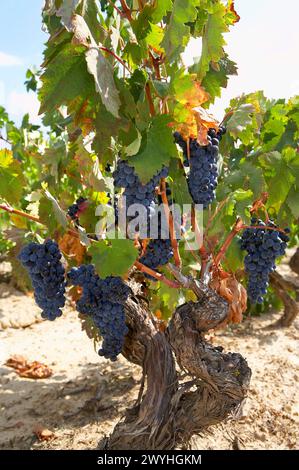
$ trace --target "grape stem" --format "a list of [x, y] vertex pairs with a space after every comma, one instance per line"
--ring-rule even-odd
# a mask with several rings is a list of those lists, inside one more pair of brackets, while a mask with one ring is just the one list
[[[15, 214], [21, 217], [26, 218], [30, 220], [38, 223], [42, 225], [46, 225], [42, 222], [41, 222], [39, 218], [30, 214], [24, 212], [17, 209], [15, 209], [10, 206], [6, 204], [0, 204], [0, 209], [6, 211], [11, 214]], [[79, 237], [77, 231], [76, 231], [72, 229], [68, 229], [67, 232], [68, 233], [78, 238]]]
[[131, 23], [132, 20], [131, 11], [126, 2], [126, 0], [120, 0], [121, 6], [122, 4], [123, 13]]
[[42, 223], [38, 217], [34, 216], [19, 210], [15, 209], [10, 206], [6, 204], [0, 204], [0, 209], [1, 209], [8, 212], [12, 214], [15, 214], [33, 221], [40, 223]]
[[209, 230], [212, 223], [215, 218], [219, 213], [225, 205], [227, 202], [229, 198], [229, 196], [224, 199], [224, 200], [219, 203], [214, 213], [209, 217], [205, 231], [206, 234]]
[[199, 247], [199, 253], [201, 261], [201, 279], [203, 279], [205, 275], [208, 262], [210, 258], [210, 256], [202, 242], [199, 229], [195, 215], [194, 207], [192, 207], [191, 221], [194, 234]]
[[138, 261], [137, 260], [134, 264], [137, 269], [142, 272], [147, 274], [160, 281], [172, 288], [180, 288], [181, 286], [182, 285], [178, 282], [170, 280], [160, 273], [159, 273], [144, 265]]
[[146, 97], [149, 105], [149, 108], [151, 116], [155, 116], [155, 114], [156, 114], [154, 105], [151, 94], [150, 87], [150, 85], [148, 81], [145, 86]]
[[111, 50], [103, 46], [102, 45], [99, 49], [108, 53], [114, 57], [130, 74], [132, 73], [130, 69], [122, 59], [116, 54]]
[[219, 251], [215, 258], [215, 266], [217, 267], [220, 263], [224, 257], [226, 252], [234, 238], [244, 227], [243, 223], [241, 218], [237, 218], [237, 220], [233, 228], [227, 237]]
[[174, 255], [175, 265], [180, 268], [181, 268], [182, 264], [179, 252], [177, 238], [176, 240], [174, 222], [172, 214], [170, 210], [166, 193], [166, 185], [165, 178], [161, 178], [160, 188], [161, 196], [165, 213], [166, 219], [168, 221], [170, 237]]
[[121, 17], [125, 17], [126, 15], [126, 13], [122, 11], [116, 6], [112, 0], [108, 0], [108, 1], [111, 5], [118, 13]]

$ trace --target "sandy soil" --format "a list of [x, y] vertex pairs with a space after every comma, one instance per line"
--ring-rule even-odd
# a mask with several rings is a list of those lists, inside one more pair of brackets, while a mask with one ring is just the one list
[[[111, 431], [116, 423], [137, 397], [140, 374], [139, 368], [131, 365], [122, 358], [113, 364], [101, 359], [93, 349], [93, 344], [82, 331], [76, 314], [70, 307], [63, 317], [52, 323], [39, 320], [38, 311], [31, 297], [19, 293], [6, 284], [0, 284], [0, 381], [1, 385], [0, 400], [0, 449], [95, 449]], [[230, 419], [225, 423], [211, 428], [208, 434], [193, 438], [191, 448], [199, 449], [299, 449], [299, 393], [298, 389], [299, 371], [299, 318], [289, 329], [268, 328], [281, 314], [269, 314], [247, 320], [242, 324], [217, 333], [213, 341], [231, 351], [239, 352], [246, 357], [253, 372], [250, 392], [243, 410], [243, 416], [237, 421]], [[3, 365], [12, 354], [21, 354], [31, 361], [37, 360], [45, 363], [53, 369], [53, 374], [49, 379], [35, 380], [21, 378], [11, 369]], [[45, 427], [54, 433], [54, 439], [40, 442], [34, 432], [37, 426]]]

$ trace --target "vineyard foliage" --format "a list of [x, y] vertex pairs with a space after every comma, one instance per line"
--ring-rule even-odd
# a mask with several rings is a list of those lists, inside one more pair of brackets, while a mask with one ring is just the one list
[[[239, 20], [232, 0], [161, 0], [143, 1], [47, 0], [43, 12], [43, 23], [49, 34], [44, 53], [44, 61], [39, 71], [28, 70], [25, 84], [29, 91], [38, 93], [43, 126], [31, 124], [27, 114], [19, 127], [12, 122], [4, 109], [0, 108], [1, 149], [0, 154], [0, 205], [15, 211], [1, 213], [0, 224], [1, 233], [0, 247], [3, 252], [30, 242], [42, 243], [49, 237], [57, 241], [69, 268], [85, 263], [93, 263], [101, 279], [111, 275], [127, 278], [140, 254], [133, 239], [93, 240], [91, 235], [100, 219], [95, 210], [100, 203], [108, 211], [115, 194], [112, 173], [119, 157], [133, 166], [141, 183], [145, 184], [165, 166], [169, 169], [167, 181], [173, 199], [180, 205], [192, 202], [183, 165], [183, 152], [174, 141], [173, 134], [177, 130], [186, 139], [196, 139], [204, 145], [209, 127], [218, 129], [218, 123], [207, 111], [228, 84], [229, 76], [237, 73], [237, 66], [225, 52], [225, 35]], [[270, 217], [281, 227], [291, 226], [293, 245], [298, 241], [299, 198], [299, 160], [298, 156], [299, 96], [286, 100], [269, 100], [261, 90], [232, 99], [224, 120], [226, 131], [219, 145], [218, 171], [219, 175], [215, 200], [203, 211], [204, 250], [215, 260], [238, 218], [250, 225], [250, 209], [256, 201], [263, 201]], [[162, 282], [153, 282], [135, 267], [137, 279], [144, 282], [152, 310], [167, 319], [177, 304], [192, 298], [193, 294], [184, 288], [174, 289]], [[243, 254], [236, 235], [221, 258], [222, 268], [230, 278], [230, 283], [246, 282], [243, 272]], [[183, 273], [198, 276], [202, 266], [200, 254], [185, 250], [185, 241], [180, 240], [179, 249]], [[181, 55], [191, 38], [201, 38], [198, 57], [188, 69], [184, 66]], [[79, 217], [80, 225], [69, 217], [68, 209], [80, 197], [89, 201]], [[168, 268], [158, 269], [170, 279]]]

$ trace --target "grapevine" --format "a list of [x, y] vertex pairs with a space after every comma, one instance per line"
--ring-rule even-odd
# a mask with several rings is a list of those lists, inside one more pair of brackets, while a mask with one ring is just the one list
[[[42, 126], [34, 126], [27, 115], [17, 126], [0, 106], [0, 211], [0, 243], [11, 256], [22, 248], [19, 259], [31, 277], [36, 302], [41, 309], [43, 318], [51, 320], [60, 317], [68, 296], [73, 295], [83, 330], [96, 341], [102, 337], [99, 355], [114, 362], [121, 355], [142, 368], [142, 384], [136, 404], [116, 427], [108, 440], [108, 449], [169, 449], [188, 446], [191, 436], [235, 413], [241, 406], [250, 385], [250, 370], [245, 359], [238, 353], [225, 353], [222, 348], [207, 342], [208, 331], [231, 322], [241, 322], [250, 302], [251, 313], [271, 303], [274, 271], [287, 247], [298, 242], [298, 97], [270, 101], [259, 91], [232, 99], [221, 123], [209, 112], [231, 76], [237, 74], [237, 67], [225, 50], [225, 34], [240, 20], [232, 1], [214, 0], [209, 2], [173, 0], [157, 1], [75, 1], [45, 1], [42, 15], [43, 29], [48, 33], [41, 70], [27, 74], [27, 88], [38, 92]], [[193, 40], [201, 40], [201, 57], [186, 67], [184, 60], [187, 45]], [[288, 301], [293, 294], [286, 290], [281, 296], [282, 283], [276, 279], [276, 295]], [[266, 222], [250, 218], [254, 214], [266, 213]], [[156, 311], [163, 320], [163, 329], [153, 316]], [[162, 211], [167, 223], [162, 232]], [[116, 225], [109, 219], [114, 211]]]

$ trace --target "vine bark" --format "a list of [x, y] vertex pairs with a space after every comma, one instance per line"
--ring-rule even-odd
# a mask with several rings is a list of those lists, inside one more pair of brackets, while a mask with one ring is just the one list
[[204, 333], [220, 324], [228, 315], [228, 303], [215, 292], [199, 281], [195, 281], [198, 300], [181, 305], [175, 311], [165, 332], [159, 331], [146, 303], [143, 298], [136, 295], [131, 296], [126, 303], [127, 324], [130, 330], [122, 353], [127, 359], [143, 367], [143, 378], [138, 399], [134, 407], [128, 410], [124, 419], [117, 424], [108, 441], [107, 448], [112, 449], [147, 449], [170, 450], [180, 446], [187, 447], [192, 436], [225, 419], [231, 414], [236, 414], [247, 395], [251, 374], [250, 370], [245, 359], [239, 353], [224, 353], [223, 348], [212, 345], [206, 341]]

